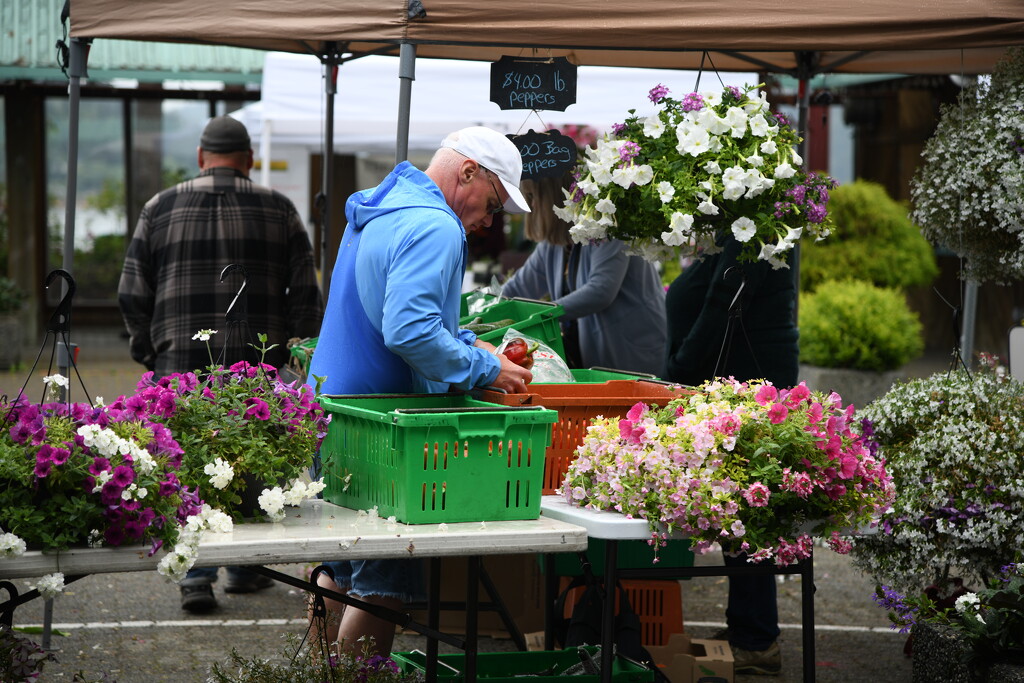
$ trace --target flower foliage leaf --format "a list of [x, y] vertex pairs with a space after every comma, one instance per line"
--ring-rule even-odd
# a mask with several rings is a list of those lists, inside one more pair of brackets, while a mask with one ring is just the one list
[[691, 395], [676, 399], [660, 410], [639, 403], [623, 418], [593, 420], [563, 483], [562, 492], [572, 504], [599, 509], [610, 509], [648, 520], [655, 544], [677, 529], [689, 536], [696, 552], [706, 552], [717, 542], [728, 552], [745, 552], [756, 562], [772, 559], [780, 567], [810, 556], [812, 533], [829, 537], [832, 548], [842, 553], [850, 546], [839, 534], [872, 522], [888, 504], [894, 494], [884, 461], [875, 456], [872, 443], [862, 436], [852, 406], [843, 407], [839, 395], [810, 392], [803, 383], [790, 390], [779, 390], [764, 380], [743, 383], [730, 379], [716, 379], [703, 384]]
[[990, 82], [978, 81], [963, 88], [956, 105], [944, 106], [935, 132], [925, 145], [922, 164], [911, 181], [912, 217], [929, 241], [950, 249], [965, 258], [963, 277], [981, 282], [1007, 283], [1024, 277], [1024, 119], [1024, 48], [1010, 48], [994, 68]]
[[588, 150], [575, 171], [575, 181], [566, 194], [566, 202], [554, 212], [572, 225], [570, 235], [578, 243], [614, 238], [629, 243], [633, 251], [654, 262], [677, 256], [716, 252], [715, 235], [728, 229], [743, 245], [741, 260], [768, 260], [775, 268], [784, 267], [788, 252], [803, 237], [823, 238], [829, 234], [831, 222], [826, 205], [835, 182], [825, 175], [801, 171], [802, 160], [795, 150], [799, 138], [782, 115], [770, 111], [766, 97], [751, 85], [742, 90], [731, 85], [720, 92], [689, 93], [681, 101], [668, 97], [668, 88], [658, 84], [648, 96], [659, 108], [653, 115], [641, 116], [630, 110], [630, 116]]

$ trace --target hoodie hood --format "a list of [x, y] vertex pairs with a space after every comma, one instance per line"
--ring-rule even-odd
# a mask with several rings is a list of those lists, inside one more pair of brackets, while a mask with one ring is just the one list
[[354, 193], [346, 203], [345, 212], [349, 229], [361, 230], [370, 222], [379, 217], [401, 209], [417, 208], [443, 210], [461, 224], [457, 215], [448, 207], [440, 190], [432, 180], [408, 161], [403, 161], [377, 187]]

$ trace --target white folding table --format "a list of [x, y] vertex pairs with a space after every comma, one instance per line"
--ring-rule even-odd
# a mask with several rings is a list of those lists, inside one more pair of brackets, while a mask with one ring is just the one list
[[[586, 509], [570, 505], [562, 496], [542, 496], [541, 509], [542, 517], [560, 521], [585, 528], [589, 538], [605, 539], [605, 575], [606, 598], [603, 605], [601, 656], [602, 681], [611, 681], [612, 647], [614, 635], [615, 600], [609, 598], [613, 593], [617, 578], [629, 577], [644, 578], [681, 578], [715, 576], [797, 574], [801, 576], [802, 608], [803, 681], [812, 683], [815, 679], [813, 556], [794, 565], [780, 567], [773, 564], [752, 564], [742, 567], [714, 566], [665, 567], [660, 564], [640, 569], [617, 569], [617, 545], [620, 540], [650, 540], [651, 532], [646, 520], [629, 518], [617, 512]], [[554, 601], [549, 581], [548, 604], [552, 605]], [[678, 534], [669, 538], [687, 538], [684, 534]], [[550, 619], [548, 638], [550, 642]]]
[[[203, 533], [196, 566], [252, 565], [252, 570], [303, 590], [351, 604], [428, 637], [427, 678], [432, 681], [436, 675], [438, 642], [444, 642], [465, 650], [465, 679], [473, 681], [476, 674], [478, 594], [480, 558], [485, 555], [574, 552], [586, 549], [587, 537], [584, 528], [546, 516], [531, 520], [408, 525], [374, 517], [316, 499], [288, 509], [283, 522], [235, 524], [232, 533]], [[428, 626], [414, 622], [408, 614], [380, 608], [271, 569], [262, 565], [334, 560], [387, 558], [428, 558], [432, 561], [431, 581], [428, 590]], [[14, 608], [39, 596], [36, 590], [20, 595], [10, 579], [40, 576], [58, 571], [65, 574], [67, 583], [92, 573], [155, 571], [162, 553], [147, 558], [145, 547], [123, 547], [109, 548], [85, 548], [54, 552], [30, 551], [19, 557], [0, 559], [0, 588], [8, 593], [8, 600], [0, 602], [0, 622], [12, 623]], [[440, 581], [438, 568], [442, 557], [467, 557], [468, 564], [465, 641], [438, 631]]]

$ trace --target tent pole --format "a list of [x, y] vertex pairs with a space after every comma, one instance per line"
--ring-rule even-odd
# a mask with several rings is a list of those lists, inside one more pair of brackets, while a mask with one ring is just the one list
[[[81, 78], [88, 77], [87, 62], [91, 39], [72, 38], [70, 42], [68, 159], [65, 218], [62, 268], [71, 274], [74, 250], [77, 186], [77, 167], [79, 151], [80, 85]], [[63, 287], [67, 288], [66, 281]]]
[[[796, 75], [798, 79], [798, 93], [797, 98], [798, 112], [796, 129], [801, 141], [797, 144], [797, 153], [801, 156], [803, 170], [808, 171], [807, 138], [807, 129], [809, 117], [809, 80], [813, 76], [816, 65], [820, 57], [817, 53], [809, 52], [797, 52], [795, 55], [797, 64]], [[801, 251], [798, 243], [794, 248], [791, 260], [792, 275], [794, 279], [796, 298], [794, 302], [794, 322], [799, 326], [800, 259]]]
[[415, 66], [416, 50], [415, 45], [403, 43], [400, 47], [399, 77], [400, 81], [399, 104], [396, 146], [396, 165], [408, 159], [408, 147], [412, 83], [415, 79]]
[[321, 267], [322, 289], [325, 297], [328, 295], [331, 275], [328, 267], [329, 261], [329, 238], [331, 230], [331, 194], [333, 187], [334, 153], [333, 149], [334, 133], [334, 109], [339, 59], [337, 42], [328, 41], [322, 60], [324, 68], [324, 82], [326, 106], [324, 141], [321, 169], [322, 186], [320, 195], [321, 215]]

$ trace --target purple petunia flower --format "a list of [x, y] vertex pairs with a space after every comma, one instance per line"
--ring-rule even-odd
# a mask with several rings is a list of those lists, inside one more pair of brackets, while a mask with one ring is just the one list
[[620, 146], [619, 153], [620, 158], [623, 164], [629, 164], [635, 157], [639, 155], [641, 148], [639, 144], [633, 141], [627, 141]]
[[662, 101], [668, 94], [670, 92], [668, 87], [662, 84], [658, 84], [650, 90], [648, 96], [651, 102], [656, 104]]
[[705, 105], [703, 97], [699, 93], [693, 92], [684, 96], [682, 103], [682, 108], [684, 112], [697, 111], [701, 110]]
[[617, 137], [621, 136], [627, 131], [627, 126], [623, 123], [616, 123], [612, 125], [612, 134]]
[[135, 473], [132, 468], [124, 465], [121, 465], [114, 468], [112, 475], [111, 481], [123, 489], [135, 481]]
[[823, 222], [827, 216], [827, 205], [810, 201], [807, 204], [807, 218], [812, 223], [818, 224]]

